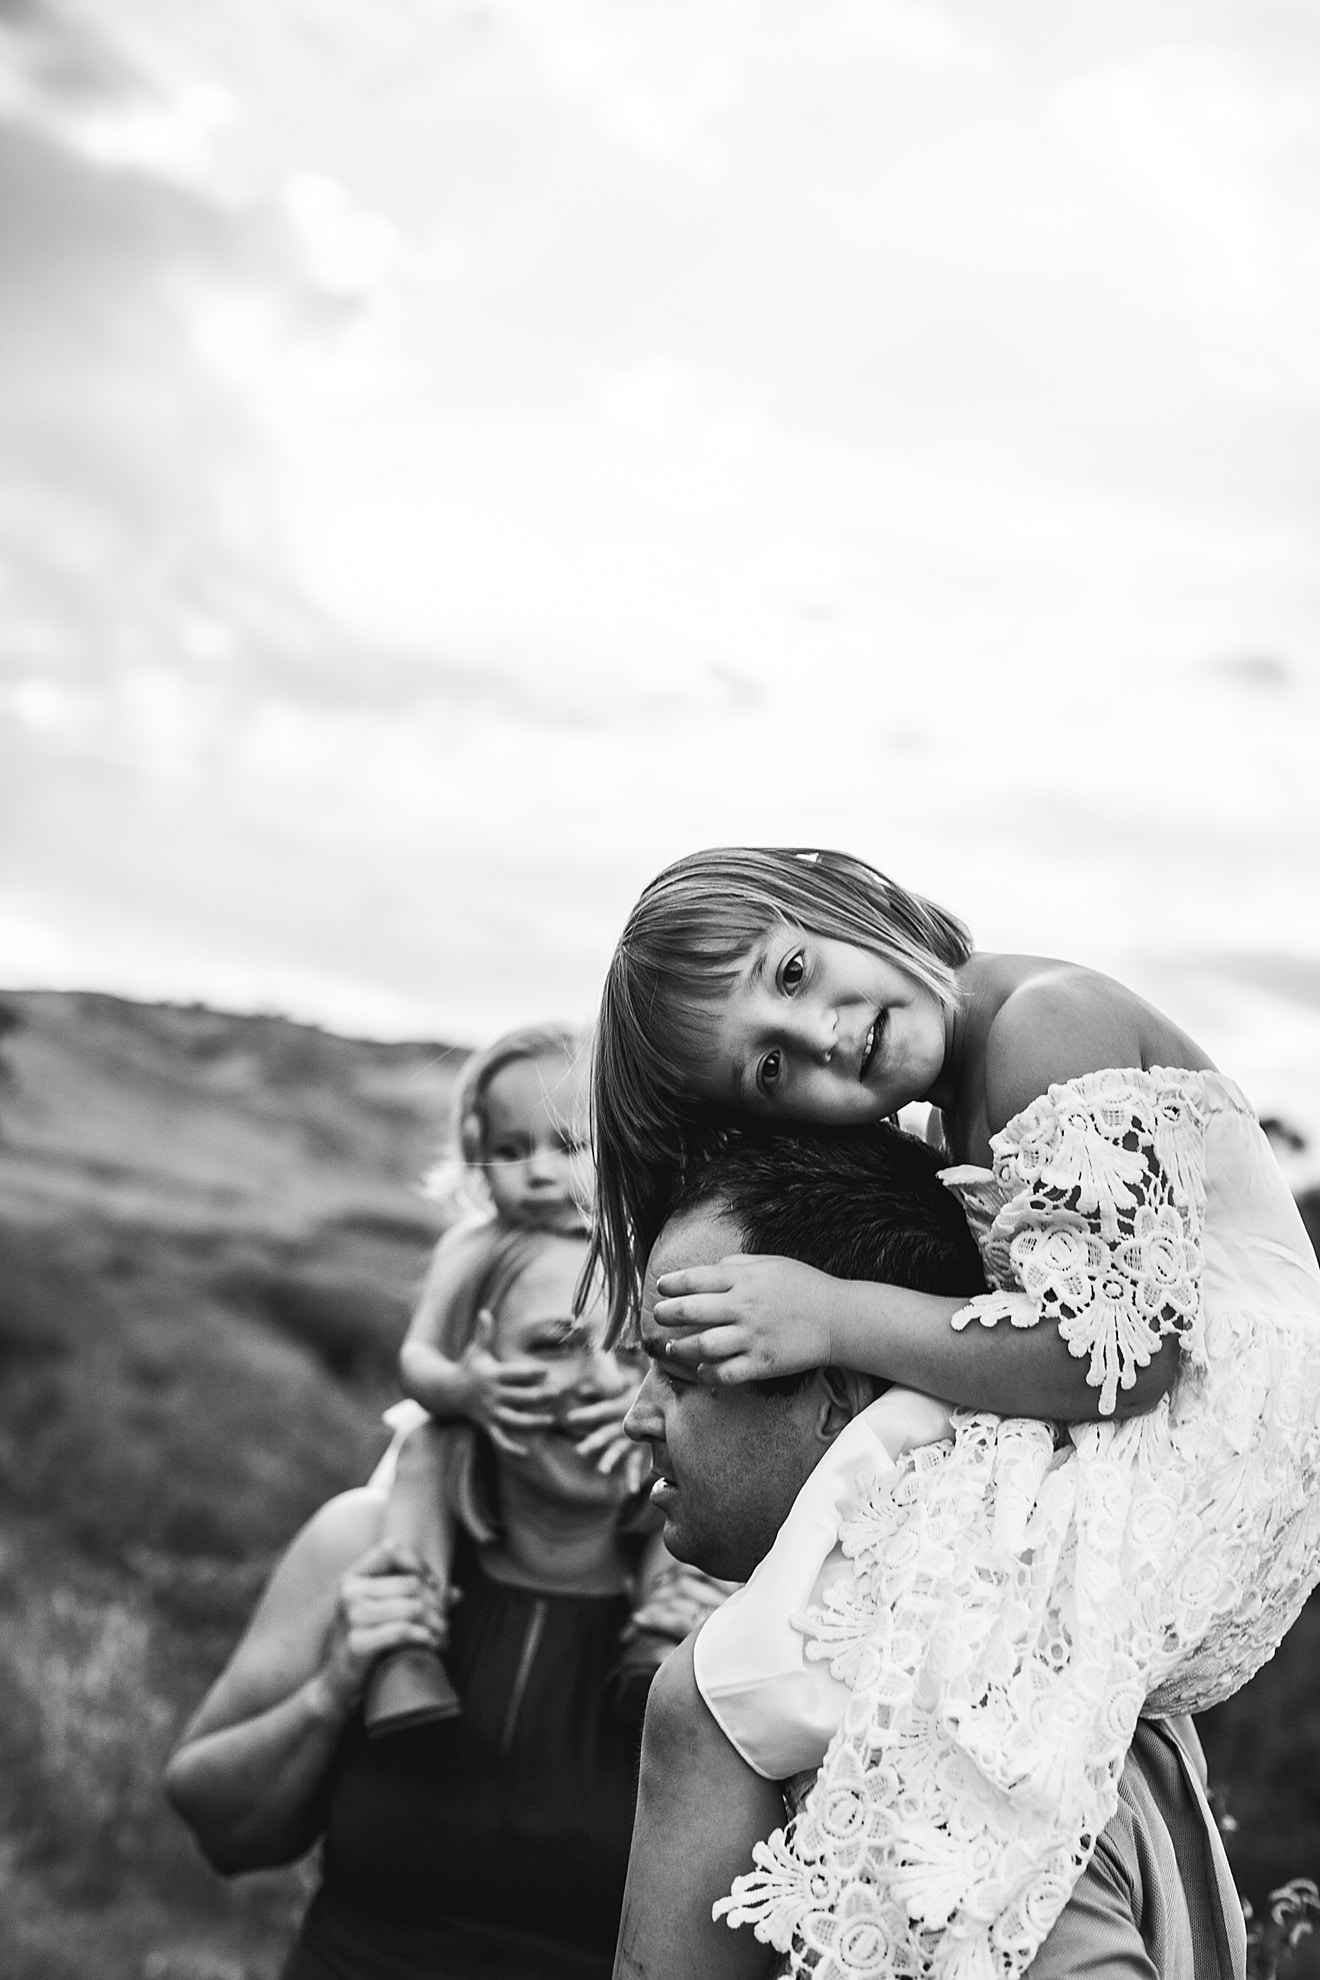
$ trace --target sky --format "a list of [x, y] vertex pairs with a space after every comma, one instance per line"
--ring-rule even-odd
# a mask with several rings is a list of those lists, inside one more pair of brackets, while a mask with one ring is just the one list
[[1065, 955], [1112, 971], [1170, 1010], [1258, 1100], [1320, 1133], [1320, 14], [1308, 0], [756, 0], [67, 0], [0, 0], [0, 981], [276, 1009], [352, 1032], [473, 1042], [543, 1015], [588, 1019], [622, 918], [651, 874], [688, 849], [717, 842], [842, 845], [962, 913], [983, 946]]

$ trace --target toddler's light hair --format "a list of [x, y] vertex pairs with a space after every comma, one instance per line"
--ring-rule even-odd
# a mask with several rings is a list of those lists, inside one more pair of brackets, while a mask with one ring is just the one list
[[424, 1194], [436, 1201], [451, 1220], [491, 1205], [482, 1173], [487, 1130], [485, 1096], [494, 1077], [513, 1062], [560, 1054], [571, 1064], [587, 1050], [587, 1034], [559, 1021], [514, 1028], [468, 1056], [461, 1069], [452, 1094], [447, 1152], [423, 1178]]
[[947, 1009], [958, 1002], [956, 971], [971, 953], [971, 936], [961, 920], [851, 855], [822, 849], [725, 847], [700, 850], [667, 867], [647, 886], [631, 913], [608, 969], [596, 1030], [591, 1090], [597, 1199], [590, 1268], [602, 1270], [609, 1299], [609, 1339], [616, 1340], [639, 1304], [642, 1273], [691, 1150], [725, 1117], [687, 1091], [695, 1047], [714, 1032], [715, 1012], [741, 972], [751, 948], [778, 924], [853, 944], [879, 956], [924, 984]]

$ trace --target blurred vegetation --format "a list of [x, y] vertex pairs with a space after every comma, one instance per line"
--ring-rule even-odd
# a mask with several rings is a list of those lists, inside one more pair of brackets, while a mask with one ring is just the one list
[[[305, 1869], [224, 1881], [210, 1874], [158, 1792], [163, 1758], [239, 1633], [277, 1552], [318, 1503], [366, 1474], [384, 1444], [378, 1411], [394, 1395], [393, 1356], [437, 1226], [413, 1185], [430, 1160], [458, 1055], [433, 1046], [370, 1046], [268, 1018], [126, 1004], [113, 999], [8, 994], [0, 1003], [0, 1976], [16, 1980], [274, 1980], [307, 1886]], [[1257, 1921], [1255, 1980], [1316, 1980], [1315, 1934], [1289, 1942], [1306, 1905], [1272, 1920], [1269, 1893], [1320, 1867], [1320, 1603], [1311, 1602], [1275, 1661], [1235, 1699], [1201, 1721], [1212, 1771], [1235, 1827], [1229, 1853]]]
[[[269, 1019], [9, 994], [0, 1007], [0, 1579], [0, 1975], [19, 1980], [274, 1980], [307, 1889], [305, 1869], [224, 1882], [209, 1871], [159, 1793], [162, 1760], [232, 1645], [278, 1552], [317, 1504], [367, 1474], [385, 1442], [378, 1413], [395, 1395], [394, 1356], [437, 1225], [412, 1184], [432, 1156], [457, 1055], [431, 1047], [368, 1047]], [[245, 1122], [283, 1151], [285, 1173], [251, 1154]]]

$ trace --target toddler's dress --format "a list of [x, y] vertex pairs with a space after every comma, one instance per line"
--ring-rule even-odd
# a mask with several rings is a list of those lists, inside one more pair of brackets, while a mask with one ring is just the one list
[[1213, 1071], [1100, 1071], [1050, 1088], [992, 1139], [993, 1167], [945, 1170], [978, 1237], [991, 1291], [971, 1300], [954, 1325], [1055, 1321], [1073, 1353], [1085, 1356], [1105, 1414], [1166, 1334], [1179, 1337], [1182, 1363], [1172, 1393], [1147, 1415], [1068, 1426], [956, 1410], [948, 1437], [890, 1459], [876, 1424], [910, 1392], [891, 1391], [852, 1423], [808, 1481], [765, 1562], [698, 1637], [698, 1683], [735, 1746], [768, 1778], [785, 1778], [825, 1757], [794, 1820], [755, 1851], [756, 1865], [718, 1909], [788, 1955], [787, 1971], [833, 1980], [886, 1975], [1001, 1980], [1023, 1973], [1060, 1912], [1117, 1802], [1117, 1780], [1139, 1716], [1201, 1711], [1234, 1693], [1275, 1651], [1320, 1573], [1320, 1267], [1268, 1142], [1238, 1087]]

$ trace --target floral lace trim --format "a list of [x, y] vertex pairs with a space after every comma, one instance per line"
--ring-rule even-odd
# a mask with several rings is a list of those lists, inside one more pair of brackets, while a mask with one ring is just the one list
[[785, 1971], [823, 1980], [1019, 1980], [1058, 1916], [1117, 1802], [1117, 1779], [1140, 1712], [1199, 1710], [1231, 1694], [1275, 1649], [1320, 1573], [1320, 1318], [1291, 1279], [1295, 1308], [1200, 1310], [1195, 1250], [1204, 1217], [1204, 1127], [1200, 1075], [1105, 1073], [1054, 1088], [995, 1139], [995, 1171], [945, 1175], [963, 1197], [999, 1291], [987, 1297], [1011, 1323], [1052, 1312], [1109, 1397], [1165, 1333], [1179, 1334], [1188, 1353], [1174, 1394], [1148, 1414], [1055, 1432], [1043, 1423], [958, 1413], [951, 1442], [916, 1450], [858, 1494], [839, 1531], [852, 1570], [803, 1622], [807, 1657], [824, 1659], [851, 1692], [843, 1721], [791, 1822], [767, 1840], [717, 1911], [788, 1956]]
[[[1200, 1345], [1200, 1249], [1205, 1199], [1204, 1170], [1205, 1113], [1195, 1097], [1199, 1075], [1164, 1076], [1136, 1071], [1102, 1071], [1050, 1089], [993, 1138], [993, 1192], [1002, 1199], [985, 1235], [982, 1255], [997, 1290], [978, 1296], [952, 1318], [956, 1329], [971, 1323], [1029, 1326], [1050, 1318], [1075, 1357], [1088, 1357], [1088, 1381], [1100, 1388], [1099, 1411], [1111, 1416], [1119, 1389], [1129, 1389], [1167, 1336], [1176, 1334], [1194, 1356]], [[964, 1169], [945, 1173], [955, 1190], [986, 1172]]]

